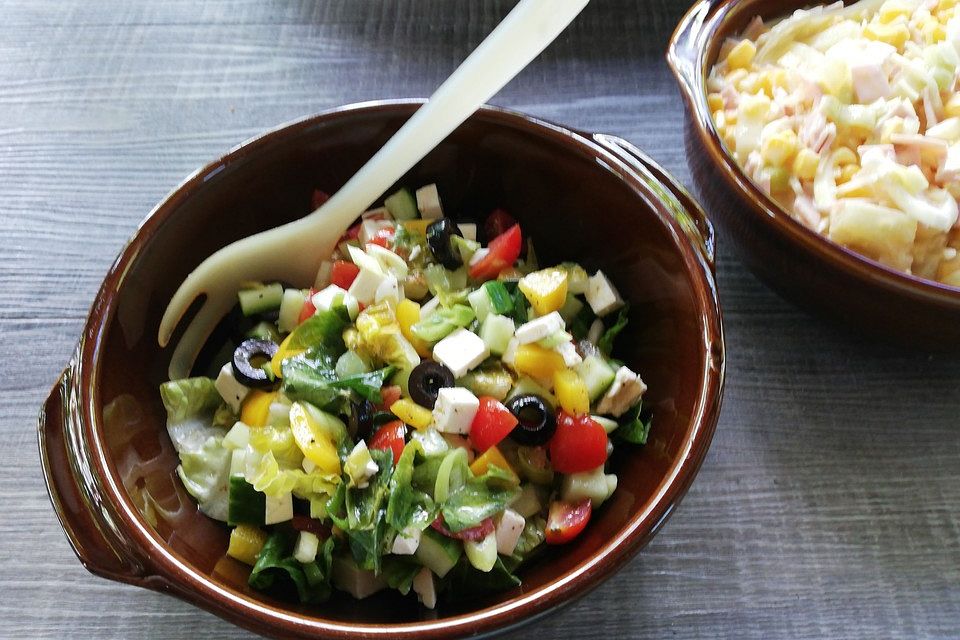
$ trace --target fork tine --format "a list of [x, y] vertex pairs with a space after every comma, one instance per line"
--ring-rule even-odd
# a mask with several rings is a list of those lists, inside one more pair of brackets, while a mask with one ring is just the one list
[[188, 377], [199, 352], [217, 324], [228, 311], [232, 303], [228, 298], [225, 305], [223, 300], [208, 298], [187, 327], [173, 352], [168, 369], [169, 379], [174, 380]]
[[171, 337], [188, 309], [202, 292], [201, 287], [195, 285], [194, 281], [198, 279], [197, 271], [193, 271], [181, 284], [168, 304], [160, 323], [158, 331], [158, 342], [161, 347], [166, 347]]

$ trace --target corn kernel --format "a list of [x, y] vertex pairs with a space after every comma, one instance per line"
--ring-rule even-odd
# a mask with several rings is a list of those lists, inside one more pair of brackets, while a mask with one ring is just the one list
[[841, 168], [840, 173], [837, 179], [837, 184], [843, 184], [849, 182], [856, 173], [859, 172], [860, 168], [857, 164], [847, 164]]
[[781, 167], [791, 160], [798, 148], [798, 140], [796, 134], [791, 130], [787, 129], [776, 133], [763, 140], [761, 147], [761, 156], [766, 164], [777, 167]]
[[740, 113], [745, 117], [759, 120], [763, 120], [769, 111], [771, 106], [771, 100], [762, 94], [748, 94], [741, 97], [739, 107]]
[[798, 153], [793, 162], [793, 173], [799, 178], [803, 180], [813, 180], [816, 174], [820, 159], [819, 154], [807, 148], [803, 148]]
[[736, 85], [737, 89], [743, 93], [755, 93], [760, 94], [761, 92], [759, 78], [758, 74], [754, 72], [750, 72]]
[[724, 105], [724, 101], [722, 97], [719, 93], [710, 93], [707, 97], [707, 102], [710, 109], [713, 112], [723, 109]]
[[937, 6], [938, 10], [942, 11], [949, 10], [953, 9], [957, 4], [957, 0], [940, 0]]
[[902, 52], [904, 45], [910, 37], [910, 32], [907, 24], [903, 21], [897, 21], [890, 24], [881, 24], [874, 22], [867, 25], [863, 30], [863, 35], [869, 39], [880, 41], [894, 46], [897, 50]]
[[944, 41], [947, 35], [945, 27], [941, 24], [937, 24], [932, 27], [928, 40], [932, 44]]
[[721, 130], [725, 128], [727, 123], [725, 114], [723, 110], [718, 110], [713, 113], [713, 119], [715, 123], [718, 130]]
[[747, 68], [751, 63], [756, 53], [756, 47], [754, 43], [747, 38], [738, 43], [729, 53], [726, 60], [731, 69]]
[[419, 406], [412, 399], [404, 398], [397, 401], [390, 406], [390, 411], [405, 423], [410, 425], [419, 430], [425, 430], [432, 422], [432, 413], [429, 409]]
[[836, 149], [833, 158], [836, 165], [841, 167], [847, 165], [857, 163], [857, 155], [851, 148], [844, 146]]
[[726, 74], [725, 79], [727, 83], [736, 87], [738, 83], [742, 81], [742, 79], [746, 77], [748, 73], [745, 69], [736, 69]]
[[884, 24], [888, 24], [894, 21], [898, 17], [902, 16], [909, 18], [913, 10], [911, 6], [902, 0], [887, 0], [881, 7], [878, 14], [880, 22]]

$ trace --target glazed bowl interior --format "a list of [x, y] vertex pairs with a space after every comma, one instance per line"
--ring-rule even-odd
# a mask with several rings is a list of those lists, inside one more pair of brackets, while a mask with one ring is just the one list
[[149, 558], [169, 554], [182, 571], [195, 572], [202, 584], [216, 585], [237, 600], [315, 619], [364, 624], [441, 620], [490, 607], [550, 587], [569, 589], [566, 578], [594, 570], [601, 554], [634, 552], [654, 533], [693, 476], [679, 469], [703, 457], [714, 424], [703, 416], [718, 407], [719, 389], [706, 383], [708, 368], [722, 366], [722, 351], [708, 352], [719, 322], [716, 309], [704, 308], [710, 292], [694, 266], [686, 237], [653, 211], [656, 203], [621, 179], [621, 171], [563, 132], [513, 114], [490, 109], [478, 113], [400, 181], [411, 187], [437, 181], [447, 215], [462, 220], [479, 220], [496, 206], [513, 214], [533, 241], [543, 264], [572, 259], [609, 273], [633, 309], [631, 321], [618, 346], [622, 359], [645, 378], [654, 419], [650, 441], [645, 447], [619, 446], [611, 462], [621, 481], [618, 490], [575, 543], [550, 552], [520, 574], [524, 584], [510, 592], [464, 603], [442, 604], [432, 612], [391, 591], [359, 602], [339, 593], [328, 604], [306, 607], [273, 599], [246, 586], [247, 568], [226, 556], [228, 528], [201, 515], [174, 475], [177, 459], [165, 432], [165, 415], [157, 390], [164, 380], [170, 351], [157, 348], [158, 321], [175, 288], [202, 259], [226, 243], [307, 214], [313, 189], [335, 191], [413, 113], [413, 103], [347, 110], [302, 121], [247, 144], [191, 179], [159, 206], [127, 251], [133, 252], [106, 299], [103, 325], [97, 333], [93, 371], [97, 437], [103, 444], [114, 483], [155, 546], [142, 552]]

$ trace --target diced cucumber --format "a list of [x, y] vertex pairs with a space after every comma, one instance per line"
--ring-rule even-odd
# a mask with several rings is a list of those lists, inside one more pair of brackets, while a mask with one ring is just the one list
[[519, 495], [510, 503], [509, 507], [525, 518], [529, 518], [541, 511], [543, 507], [540, 492], [534, 484], [524, 484]]
[[278, 321], [278, 327], [281, 332], [287, 333], [293, 330], [297, 325], [301, 311], [306, 301], [306, 296], [302, 290], [298, 289], [288, 289], [284, 291], [280, 306]]
[[413, 368], [408, 368], [398, 369], [389, 381], [391, 385], [396, 385], [400, 387], [402, 396], [409, 397], [409, 378]]
[[503, 315], [511, 313], [513, 310], [514, 304], [512, 296], [503, 283], [499, 281], [487, 281], [482, 287], [486, 292], [490, 299], [492, 304], [494, 313]]
[[509, 399], [521, 395], [529, 395], [527, 394], [537, 395], [544, 399], [554, 409], [557, 404], [557, 399], [550, 391], [531, 378], [523, 375], [517, 382], [507, 397]]
[[486, 318], [482, 323], [479, 335], [493, 355], [502, 356], [505, 352], [509, 343], [515, 332], [515, 322], [510, 318], [502, 315], [490, 314]]
[[294, 551], [294, 557], [299, 563], [308, 564], [314, 562], [316, 557], [319, 545], [319, 539], [316, 534], [306, 531], [300, 531]]
[[506, 397], [513, 385], [513, 379], [510, 373], [503, 368], [485, 367], [471, 371], [461, 378], [457, 379], [457, 386], [465, 387], [477, 396], [490, 396], [502, 401]]
[[342, 354], [335, 364], [335, 374], [341, 379], [358, 374], [367, 373], [371, 370], [369, 364], [353, 351], [348, 350]]
[[279, 343], [280, 341], [280, 333], [276, 326], [272, 322], [266, 321], [261, 321], [243, 335], [246, 338], [252, 338], [268, 340]]
[[256, 491], [252, 485], [247, 482], [243, 476], [235, 475], [230, 477], [228, 495], [228, 524], [233, 525], [241, 524], [258, 525], [264, 525], [266, 497], [263, 493]]
[[224, 448], [233, 450], [246, 448], [249, 443], [250, 433], [250, 428], [244, 423], [237, 421], [226, 434], [221, 441]]
[[467, 299], [477, 318], [482, 323], [490, 315], [494, 313], [493, 304], [485, 289], [482, 287], [468, 294]]
[[606, 417], [595, 415], [591, 415], [591, 418], [603, 427], [606, 433], [609, 434], [618, 428], [619, 424], [616, 421]]
[[481, 540], [477, 541], [468, 540], [464, 541], [464, 550], [468, 560], [472, 566], [482, 572], [489, 572], [497, 562], [497, 546], [495, 533], [491, 532]]
[[275, 310], [280, 307], [284, 291], [282, 285], [278, 283], [240, 290], [238, 296], [242, 312], [246, 316], [250, 316]]
[[354, 598], [363, 599], [387, 587], [386, 580], [381, 576], [377, 576], [373, 571], [360, 569], [351, 557], [338, 556], [333, 559], [332, 566], [332, 581], [334, 586], [343, 591], [350, 593]]
[[400, 190], [385, 199], [384, 205], [393, 217], [397, 220], [408, 220], [420, 217], [416, 199], [413, 193], [408, 188], [401, 188]]
[[608, 475], [604, 473], [603, 464], [597, 468], [590, 471], [565, 475], [561, 491], [562, 500], [570, 502], [577, 502], [586, 498], [591, 500], [593, 509], [597, 507], [609, 498], [616, 486], [616, 476], [612, 474]]
[[560, 345], [572, 341], [572, 335], [562, 330], [554, 333], [538, 341], [537, 344], [547, 349], [554, 349]]
[[480, 248], [480, 244], [474, 240], [469, 240], [463, 237], [454, 234], [451, 238], [452, 245], [460, 255], [461, 261], [465, 264], [469, 264], [471, 259], [476, 252]]
[[615, 376], [615, 372], [611, 366], [601, 357], [595, 355], [591, 355], [584, 359], [582, 363], [574, 368], [586, 384], [589, 398], [592, 403], [603, 394], [613, 381]]
[[439, 577], [443, 578], [456, 564], [463, 552], [463, 547], [459, 541], [446, 537], [428, 528], [423, 531], [419, 546], [415, 554], [415, 558]]
[[584, 303], [574, 295], [568, 293], [567, 297], [563, 306], [559, 309], [559, 313], [567, 324], [571, 323], [577, 316], [584, 307]]
[[578, 264], [571, 262], [564, 262], [558, 266], [567, 272], [568, 278], [568, 291], [572, 294], [581, 294], [587, 292], [589, 276], [586, 271]]

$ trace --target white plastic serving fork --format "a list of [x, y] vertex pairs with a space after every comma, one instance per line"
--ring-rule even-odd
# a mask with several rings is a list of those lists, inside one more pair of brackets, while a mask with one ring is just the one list
[[235, 304], [238, 289], [243, 282], [282, 280], [298, 286], [309, 286], [314, 280], [321, 262], [329, 257], [342, 234], [350, 224], [391, 186], [524, 68], [566, 28], [590, 0], [522, 0], [497, 27], [377, 153], [341, 188], [322, 206], [302, 219], [243, 239], [226, 246], [202, 262], [181, 285], [171, 300], [160, 323], [157, 342], [164, 348], [183, 316], [196, 298], [205, 294], [205, 300], [172, 353], [168, 372], [171, 380], [188, 376], [199, 351], [219, 321]]

